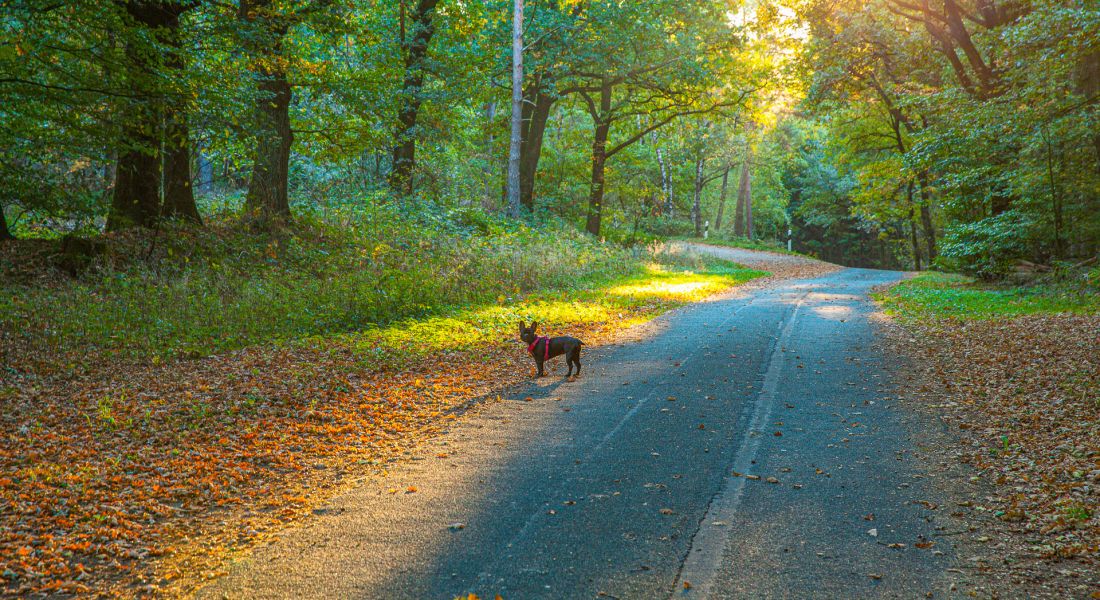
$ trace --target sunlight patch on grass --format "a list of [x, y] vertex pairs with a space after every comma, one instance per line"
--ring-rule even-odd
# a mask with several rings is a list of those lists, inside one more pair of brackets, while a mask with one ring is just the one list
[[401, 321], [382, 328], [373, 328], [338, 338], [358, 354], [368, 355], [391, 366], [396, 366], [410, 359], [436, 352], [444, 352], [516, 341], [519, 321], [539, 321], [539, 333], [551, 335], [561, 334], [567, 328], [572, 330], [606, 326], [625, 327], [642, 322], [678, 306], [701, 299], [767, 273], [742, 268], [731, 263], [714, 261], [708, 264], [705, 271], [679, 270], [660, 265], [648, 265], [641, 273], [614, 280], [582, 290], [535, 293], [517, 301], [457, 309], [450, 313], [431, 317]]

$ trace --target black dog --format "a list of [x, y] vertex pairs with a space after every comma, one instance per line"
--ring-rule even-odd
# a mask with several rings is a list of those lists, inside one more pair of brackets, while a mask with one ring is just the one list
[[580, 353], [583, 342], [577, 338], [566, 336], [550, 338], [536, 335], [537, 322], [533, 322], [529, 328], [521, 321], [520, 326], [520, 339], [528, 345], [528, 351], [533, 357], [536, 363], [539, 378], [544, 376], [544, 362], [550, 358], [565, 354], [569, 369], [567, 377], [572, 376], [574, 364], [576, 368], [576, 375], [579, 376], [581, 371]]

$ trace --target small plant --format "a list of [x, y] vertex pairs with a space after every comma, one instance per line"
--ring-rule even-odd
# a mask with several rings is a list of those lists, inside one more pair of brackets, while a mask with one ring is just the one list
[[[103, 396], [98, 399], [95, 411], [95, 423], [108, 430], [113, 430], [118, 427], [118, 423], [114, 414], [114, 404], [115, 400], [109, 396]], [[91, 418], [86, 416], [90, 427], [94, 426]], [[119, 399], [125, 401], [124, 396]]]
[[189, 408], [190, 416], [191, 417], [187, 426], [189, 429], [194, 430], [198, 428], [202, 425], [202, 422], [208, 419], [210, 415], [210, 408], [206, 403], [198, 400], [193, 400]]
[[1085, 505], [1078, 503], [1072, 503], [1064, 507], [1063, 510], [1064, 515], [1069, 519], [1074, 520], [1085, 521], [1091, 518], [1092, 514]]

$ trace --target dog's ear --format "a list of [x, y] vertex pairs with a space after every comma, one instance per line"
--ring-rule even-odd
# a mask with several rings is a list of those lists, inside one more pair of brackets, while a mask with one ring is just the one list
[[522, 334], [526, 327], [525, 328], [525, 323], [522, 319], [519, 324], [519, 330], [521, 334]]
[[530, 328], [533, 334], [535, 332], [538, 326], [538, 322], [537, 321], [532, 323]]

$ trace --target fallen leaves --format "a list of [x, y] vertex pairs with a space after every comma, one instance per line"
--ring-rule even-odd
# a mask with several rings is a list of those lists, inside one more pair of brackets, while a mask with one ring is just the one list
[[[1096, 490], [1100, 483], [1100, 341], [1100, 315], [1054, 314], [983, 320], [935, 319], [904, 321], [892, 342], [922, 368], [914, 386], [922, 407], [950, 426], [959, 444], [949, 452], [953, 459], [971, 467], [973, 499], [955, 503], [968, 510], [951, 512], [952, 516], [974, 521], [982, 514], [994, 516], [1004, 524], [983, 538], [1015, 556], [989, 568], [994, 572], [1020, 573], [1021, 557], [1049, 563], [1071, 559], [1094, 568], [1100, 564], [1100, 513], [1096, 508]], [[930, 510], [937, 510], [937, 503], [914, 501]], [[921, 542], [917, 548], [931, 548], [931, 542]]]

